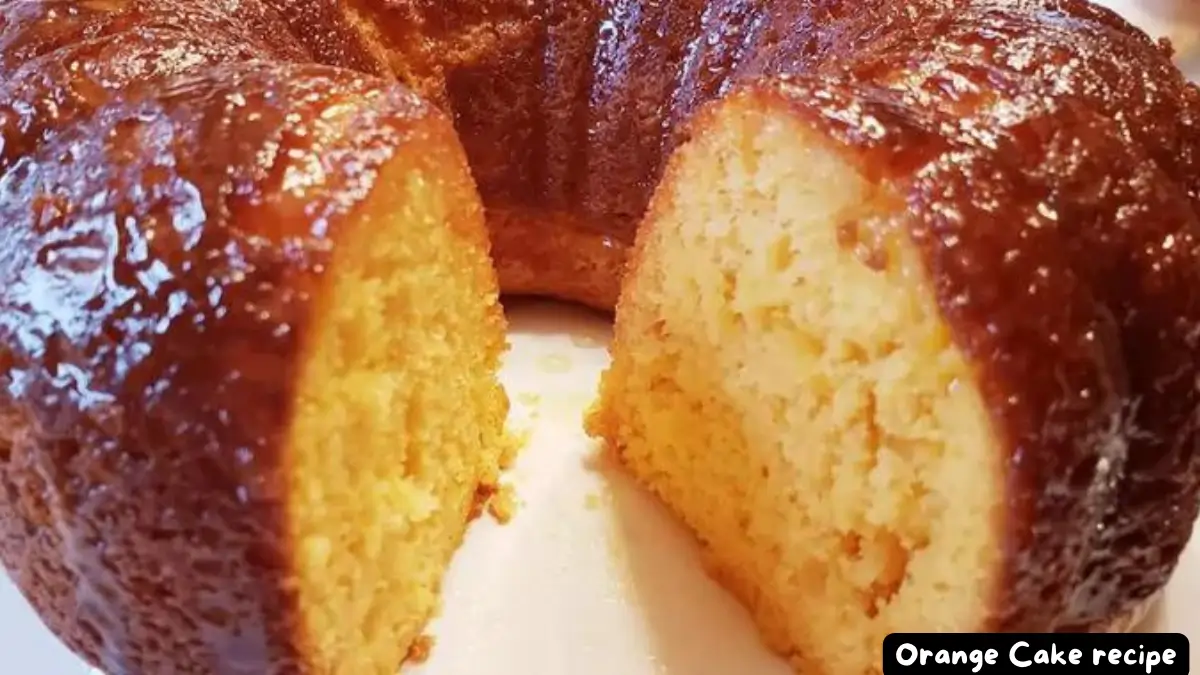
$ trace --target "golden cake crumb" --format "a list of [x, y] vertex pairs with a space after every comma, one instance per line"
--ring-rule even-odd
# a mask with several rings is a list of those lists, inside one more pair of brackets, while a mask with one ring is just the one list
[[511, 521], [514, 516], [517, 509], [517, 501], [514, 490], [511, 485], [505, 484], [500, 486], [496, 492], [488, 502], [488, 509], [489, 513], [499, 524], [506, 524]]
[[469, 513], [468, 518], [471, 521], [478, 519], [489, 506], [490, 501], [497, 491], [497, 486], [489, 483], [482, 483], [477, 488], [475, 492]]
[[617, 324], [613, 361], [585, 425], [610, 448], [593, 462], [598, 468], [615, 461], [655, 494], [705, 543], [705, 568], [751, 609], [768, 644], [778, 652], [798, 654], [798, 673], [879, 673], [879, 645], [886, 635], [917, 624], [942, 633], [960, 626], [986, 625], [992, 570], [1000, 569], [992, 532], [970, 524], [988, 522], [1003, 498], [995, 481], [969, 481], [983, 469], [998, 472], [987, 409], [975, 388], [949, 386], [970, 379], [971, 367], [953, 342], [919, 273], [916, 251], [904, 236], [880, 230], [887, 257], [845, 246], [848, 233], [860, 237], [895, 205], [835, 147], [784, 113], [767, 115], [749, 101], [721, 109], [722, 118], [681, 152], [658, 211], [647, 218], [645, 243]]
[[419, 665], [427, 662], [436, 643], [436, 639], [428, 635], [420, 635], [412, 643], [407, 654], [406, 663], [412, 665]]
[[531, 427], [523, 425], [517, 428], [510, 428], [509, 437], [510, 435], [512, 445], [516, 449], [509, 449], [511, 453], [516, 454], [530, 442], [533, 433]]
[[596, 493], [590, 493], [585, 496], [585, 507], [589, 510], [598, 510], [602, 503], [602, 497]]
[[[336, 248], [313, 302], [302, 354], [295, 356], [289, 415], [279, 443], [289, 460], [276, 473], [286, 511], [281, 536], [296, 543], [287, 560], [300, 599], [295, 630], [311, 637], [302, 654], [305, 672], [390, 673], [440, 606], [438, 591], [446, 569], [465, 533], [464, 510], [497, 482], [511, 443], [504, 429], [510, 406], [497, 376], [504, 347], [504, 316], [489, 291], [494, 288], [480, 215], [472, 206], [472, 187], [454, 156], [425, 160], [416, 152], [399, 154], [380, 173], [369, 196], [339, 227]], [[412, 237], [416, 221], [429, 225]], [[159, 672], [155, 667], [134, 667], [132, 671]]]
[[512, 467], [520, 453], [528, 444], [532, 435], [530, 428], [525, 428], [520, 430], [514, 431], [510, 429], [505, 435], [499, 458], [499, 465], [501, 470], [507, 470]]

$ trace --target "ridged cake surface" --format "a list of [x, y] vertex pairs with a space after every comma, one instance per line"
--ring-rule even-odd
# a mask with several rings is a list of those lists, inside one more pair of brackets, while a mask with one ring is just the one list
[[[48, 624], [77, 652], [111, 673], [392, 673], [435, 609], [442, 570], [508, 456], [502, 428], [507, 402], [495, 378], [504, 335], [498, 292], [551, 296], [617, 312], [617, 338], [591, 429], [713, 549], [716, 573], [752, 608], [772, 645], [812, 671], [877, 668], [869, 640], [891, 620], [882, 608], [901, 591], [921, 547], [951, 541], [928, 523], [979, 507], [977, 573], [950, 580], [981, 601], [942, 629], [1100, 630], [1115, 629], [1167, 583], [1200, 509], [1200, 459], [1196, 450], [1200, 179], [1200, 94], [1171, 63], [1171, 52], [1105, 9], [1072, 0], [0, 0], [0, 519], [0, 559]], [[854, 312], [856, 298], [874, 293], [914, 312], [904, 336], [840, 356], [855, 377], [892, 357], [936, 365], [896, 409], [958, 407], [964, 442], [979, 453], [980, 490], [896, 516], [879, 538], [885, 557], [853, 602], [836, 605], [868, 625], [844, 662], [823, 653], [806, 627], [820, 623], [779, 589], [832, 563], [802, 558], [751, 512], [778, 492], [786, 516], [795, 482], [751, 492], [747, 486], [794, 469], [797, 432], [734, 438], [746, 418], [780, 430], [817, 386], [797, 388], [806, 345], [832, 345], [804, 331]], [[874, 543], [857, 517], [886, 502], [931, 504], [932, 480], [860, 500], [838, 520], [820, 556], [859, 560]], [[775, 463], [721, 469], [721, 457], [684, 444], [692, 431], [737, 450]], [[740, 501], [699, 500], [707, 470]], [[830, 277], [807, 281], [797, 270], [828, 253]], [[728, 395], [709, 419], [687, 419], [713, 391]], [[814, 482], [832, 494], [861, 467], [848, 467]], [[782, 232], [814, 248], [758, 247]], [[799, 320], [823, 294], [837, 298], [828, 313]], [[886, 333], [891, 307], [860, 329]], [[853, 409], [864, 417], [883, 405], [874, 393]]]

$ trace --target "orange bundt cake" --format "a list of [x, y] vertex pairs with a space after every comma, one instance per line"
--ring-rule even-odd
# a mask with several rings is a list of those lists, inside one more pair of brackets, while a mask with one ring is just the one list
[[1172, 65], [1170, 52], [1105, 9], [1069, 0], [0, 0], [0, 562], [64, 643], [108, 674], [393, 674], [436, 609], [443, 571], [511, 454], [498, 371], [505, 336], [499, 293], [546, 295], [616, 312], [613, 358], [588, 427], [705, 542], [714, 573], [750, 607], [770, 644], [807, 672], [873, 672], [882, 635], [894, 630], [1111, 630], [1121, 628], [1170, 577], [1200, 508], [1197, 438], [1200, 235], [1200, 94]]

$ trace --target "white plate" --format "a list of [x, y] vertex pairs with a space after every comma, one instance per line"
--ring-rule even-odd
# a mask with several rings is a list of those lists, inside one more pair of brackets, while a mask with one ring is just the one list
[[[596, 463], [594, 445], [581, 431], [581, 421], [607, 357], [608, 324], [597, 316], [556, 306], [525, 304], [512, 313], [512, 349], [503, 375], [513, 397], [515, 425], [530, 431], [532, 437], [510, 477], [521, 501], [515, 520], [502, 528], [486, 517], [475, 524], [448, 575], [444, 614], [430, 628], [437, 641], [432, 658], [423, 666], [406, 669], [406, 675], [477, 675], [483, 671], [505, 675], [730, 675], [791, 675], [787, 668], [763, 648], [744, 610], [703, 573], [693, 540], [649, 497], [623, 476]], [[7, 580], [0, 573], [0, 670], [17, 675], [86, 675], [90, 670], [57, 642]], [[1195, 76], [1200, 73], [1200, 13], [1170, 10], [1191, 5], [1192, 0], [1102, 0], [1157, 36], [1170, 35], [1179, 49], [1181, 64]], [[1200, 642], [1200, 536], [1185, 555], [1164, 600], [1156, 606], [1141, 630], [1185, 633], [1192, 642]], [[1200, 649], [1192, 650], [1191, 669], [1200, 672]]]
[[[406, 671], [406, 675], [476, 675], [484, 671], [506, 675], [731, 675], [790, 675], [788, 669], [763, 648], [744, 610], [702, 572], [694, 542], [658, 505], [621, 475], [596, 462], [595, 445], [581, 432], [581, 421], [607, 357], [608, 324], [587, 312], [539, 303], [524, 303], [512, 312], [512, 346], [504, 376], [514, 402], [514, 425], [531, 433], [530, 441], [510, 476], [521, 502], [514, 520], [503, 527], [486, 517], [476, 522], [452, 568], [447, 583], [444, 614], [430, 628], [437, 641], [430, 662]], [[89, 670], [56, 642], [9, 584], [0, 578], [0, 653], [6, 661], [0, 670], [18, 675], [84, 675]], [[1146, 630], [1180, 632], [1200, 641], [1200, 618], [1193, 609], [1200, 594], [1200, 546], [1192, 546], [1164, 602], [1156, 608]], [[1192, 654], [1192, 669], [1200, 667], [1200, 658]]]

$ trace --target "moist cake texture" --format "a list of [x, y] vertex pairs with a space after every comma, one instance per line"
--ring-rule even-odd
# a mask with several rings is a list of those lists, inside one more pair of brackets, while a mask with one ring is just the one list
[[481, 513], [515, 447], [503, 429], [509, 403], [496, 377], [505, 342], [500, 293], [544, 295], [616, 313], [613, 357], [587, 428], [704, 541], [713, 572], [751, 609], [768, 642], [805, 672], [874, 672], [878, 639], [891, 630], [1109, 630], [1122, 628], [1170, 578], [1200, 509], [1196, 435], [1198, 92], [1171, 62], [1171, 48], [1084, 0], [0, 0], [0, 560], [55, 634], [95, 666], [114, 673], [394, 673], [436, 611], [442, 576], [472, 518]]

